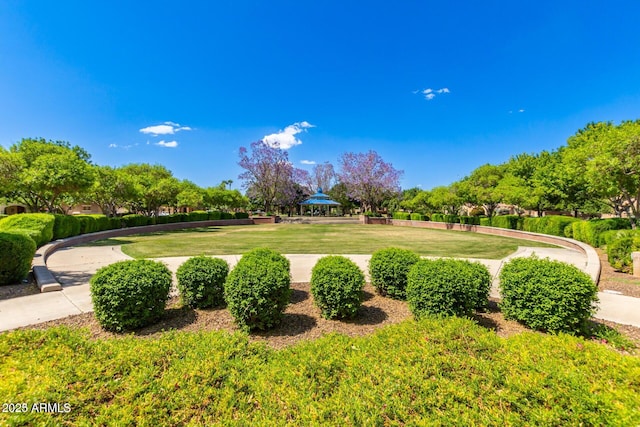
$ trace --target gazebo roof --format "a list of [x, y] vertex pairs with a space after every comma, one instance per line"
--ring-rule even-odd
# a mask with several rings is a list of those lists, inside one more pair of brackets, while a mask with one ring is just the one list
[[329, 198], [330, 197], [323, 193], [321, 188], [318, 188], [316, 193], [312, 195], [306, 200], [299, 205], [327, 205], [336, 206], [341, 204]]

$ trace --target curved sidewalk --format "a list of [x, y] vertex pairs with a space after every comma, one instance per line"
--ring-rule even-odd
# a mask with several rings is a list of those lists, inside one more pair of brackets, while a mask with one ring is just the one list
[[[62, 291], [43, 293], [5, 300], [0, 300], [0, 331], [93, 311], [88, 282], [92, 275], [101, 267], [130, 257], [122, 253], [119, 246], [75, 246], [61, 249], [51, 255], [47, 261], [48, 268], [62, 285]], [[534, 253], [541, 258], [547, 257], [571, 263], [584, 270], [588, 267], [586, 255], [576, 250], [557, 248], [520, 247], [516, 252], [501, 260], [475, 259], [486, 265], [494, 278], [491, 295], [498, 298], [497, 277], [503, 264], [511, 258], [529, 256]], [[640, 299], [600, 292], [600, 307], [595, 317], [640, 327]], [[291, 270], [292, 280], [298, 282], [309, 282], [311, 274], [311, 269], [322, 255], [314, 254], [294, 254], [285, 256], [291, 261]], [[345, 255], [354, 261], [367, 275], [369, 255]], [[164, 263], [173, 271], [189, 257], [157, 258]], [[217, 256], [226, 260], [233, 268], [239, 259], [239, 255]]]

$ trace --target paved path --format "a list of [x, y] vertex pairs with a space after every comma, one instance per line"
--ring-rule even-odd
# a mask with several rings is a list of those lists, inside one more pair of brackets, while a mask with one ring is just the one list
[[[13, 329], [19, 327], [92, 311], [92, 307], [88, 283], [91, 276], [101, 267], [130, 257], [122, 253], [119, 246], [102, 246], [86, 247], [63, 248], [50, 256], [46, 263], [63, 287], [62, 291], [37, 294], [0, 301], [0, 331]], [[520, 247], [516, 252], [501, 260], [475, 259], [486, 265], [494, 278], [491, 296], [498, 297], [497, 276], [503, 264], [511, 258], [527, 256], [534, 254], [542, 258], [547, 257], [571, 263], [582, 269], [586, 267], [586, 257], [580, 252], [568, 249]], [[599, 309], [595, 317], [640, 327], [640, 299], [600, 292], [600, 302]], [[311, 269], [322, 255], [295, 254], [286, 256], [291, 262], [292, 280], [298, 282], [309, 282], [311, 274]], [[188, 257], [157, 258], [164, 263], [174, 272]], [[356, 263], [367, 275], [367, 266], [370, 255], [345, 255]], [[239, 255], [218, 256], [224, 259], [233, 267], [239, 259]]]

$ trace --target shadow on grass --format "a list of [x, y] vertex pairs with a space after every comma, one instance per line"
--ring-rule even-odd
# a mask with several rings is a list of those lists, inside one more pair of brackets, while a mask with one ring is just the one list
[[84, 247], [89, 247], [114, 246], [118, 246], [132, 243], [134, 241], [121, 238], [109, 238], [107, 239], [101, 240], [85, 243], [77, 246]]
[[156, 231], [152, 232], [140, 233], [139, 236], [161, 236], [173, 234], [199, 233], [208, 233], [213, 232], [220, 231], [224, 228], [217, 226], [212, 226], [208, 227], [188, 228], [181, 229], [162, 231]]

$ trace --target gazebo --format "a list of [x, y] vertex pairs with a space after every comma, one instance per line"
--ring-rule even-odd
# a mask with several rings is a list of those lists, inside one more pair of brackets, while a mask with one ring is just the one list
[[316, 206], [322, 207], [327, 206], [330, 208], [334, 206], [340, 206], [341, 204], [333, 200], [328, 196], [322, 192], [322, 188], [318, 188], [316, 193], [312, 195], [306, 200], [300, 203], [301, 206], [311, 206], [311, 213], [313, 217], [313, 207]]

